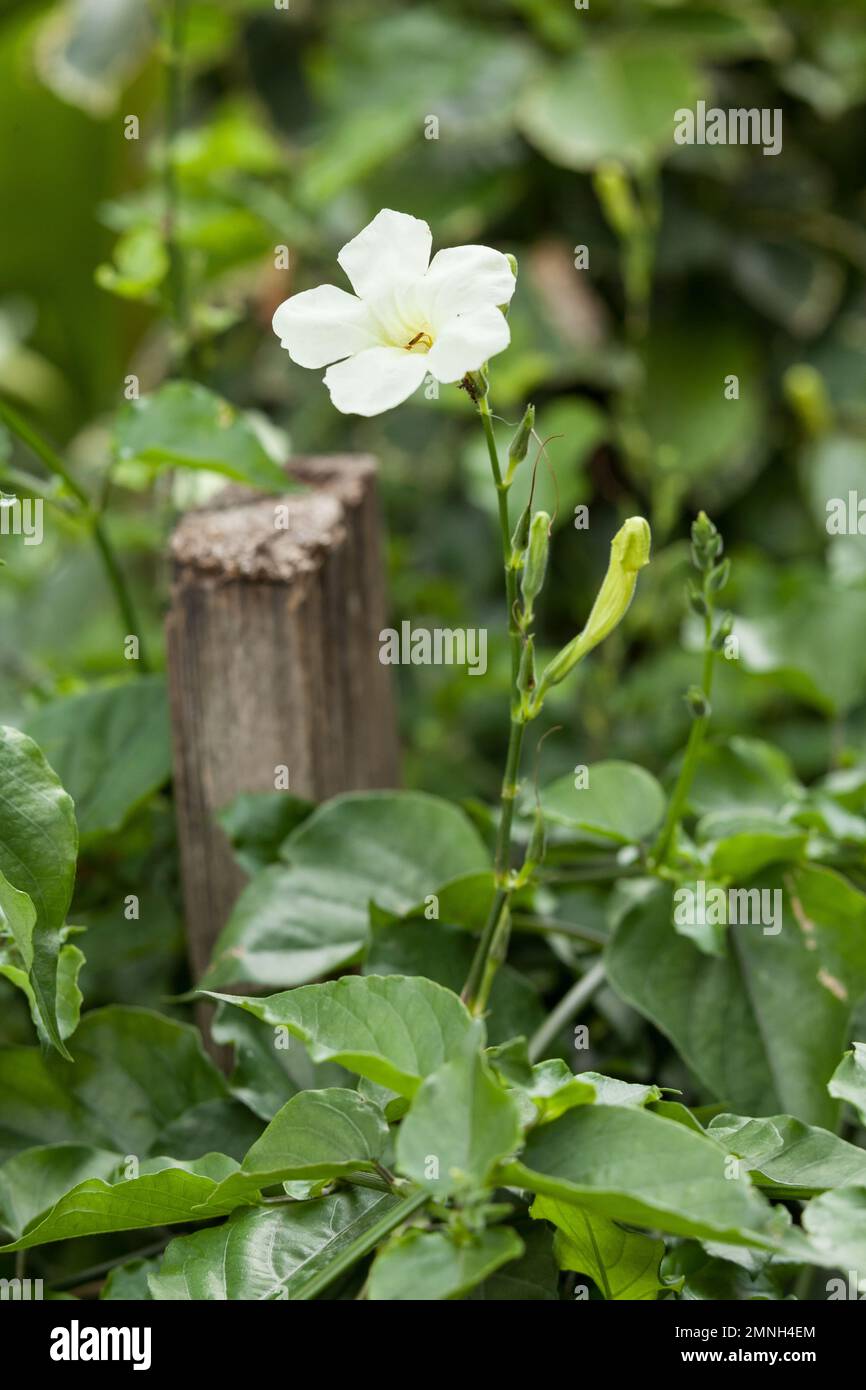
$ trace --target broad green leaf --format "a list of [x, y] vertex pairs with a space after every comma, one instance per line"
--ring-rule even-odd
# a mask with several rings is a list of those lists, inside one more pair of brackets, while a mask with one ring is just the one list
[[119, 830], [138, 806], [168, 781], [171, 771], [169, 723], [165, 680], [159, 676], [142, 676], [121, 684], [73, 695], [40, 708], [27, 722], [27, 732], [39, 744], [73, 799], [82, 845]]
[[776, 1272], [765, 1257], [761, 1257], [757, 1268], [746, 1267], [741, 1263], [711, 1255], [702, 1244], [692, 1241], [682, 1241], [668, 1250], [662, 1263], [662, 1276], [669, 1284], [679, 1288], [678, 1298], [684, 1301], [777, 1301], [784, 1297], [786, 1281]]
[[467, 1301], [511, 1301], [515, 1302], [540, 1301], [557, 1301], [559, 1274], [553, 1255], [553, 1233], [545, 1226], [525, 1218], [514, 1222], [512, 1227], [525, 1245], [523, 1253], [518, 1259], [510, 1261], [473, 1288], [465, 1297]]
[[[759, 468], [767, 448], [761, 430], [765, 404], [764, 387], [757, 344], [741, 327], [700, 319], [688, 321], [677, 315], [674, 328], [658, 327], [649, 338], [645, 354], [645, 384], [642, 396], [644, 425], [661, 466], [663, 485], [676, 494], [700, 486], [702, 502], [713, 508], [744, 489]], [[737, 401], [727, 400], [723, 384], [729, 375], [739, 378]]]
[[847, 1051], [830, 1079], [828, 1089], [831, 1096], [848, 1102], [856, 1111], [862, 1123], [866, 1126], [866, 1043], [854, 1042], [851, 1051]]
[[597, 1097], [596, 1087], [588, 1077], [577, 1077], [562, 1059], [550, 1059], [532, 1066], [532, 1080], [524, 1091], [532, 1104], [531, 1118], [540, 1123], [550, 1122], [575, 1106], [594, 1103]]
[[860, 639], [866, 623], [866, 591], [860, 586], [845, 587], [820, 580], [810, 571], [795, 589], [789, 583], [784, 602], [775, 602], [769, 611], [737, 620], [736, 632], [740, 642], [740, 659], [745, 670], [768, 677], [825, 713], [840, 716], [860, 702], [866, 679], [866, 648]]
[[709, 743], [703, 747], [695, 776], [689, 794], [689, 805], [700, 815], [716, 812], [778, 814], [785, 805], [797, 799], [803, 791], [785, 754], [771, 744], [753, 738], [733, 737], [725, 741]]
[[16, 1238], [22, 1234], [26, 1227], [73, 1188], [86, 1179], [107, 1178], [119, 1168], [125, 1158], [122, 1154], [86, 1145], [62, 1143], [31, 1148], [10, 1159], [0, 1167], [0, 1227]]
[[854, 1272], [861, 1290], [866, 1290], [866, 1186], [851, 1186], [826, 1193], [807, 1204], [803, 1212], [802, 1225], [809, 1239], [809, 1259], [830, 1268]]
[[[64, 1042], [74, 1033], [78, 1025], [83, 997], [78, 986], [78, 977], [86, 959], [79, 948], [71, 944], [61, 944], [57, 960], [56, 1011], [58, 1031]], [[23, 992], [27, 998], [34, 1025], [40, 1038], [46, 1043], [50, 1043], [31, 981], [31, 976], [14, 960], [14, 954], [0, 949], [0, 974]], [[64, 943], [70, 930], [68, 926], [61, 929], [59, 939]]]
[[37, 745], [23, 733], [5, 726], [0, 729], [0, 871], [14, 888], [29, 895], [37, 915], [32, 930], [23, 928], [18, 903], [18, 927], [23, 939], [29, 936], [26, 952], [32, 951], [28, 973], [44, 1029], [55, 1048], [66, 1058], [70, 1057], [59, 1031], [57, 1019], [57, 960], [62, 942], [60, 936], [70, 901], [74, 882], [77, 850], [77, 835], [73, 803]]
[[756, 1119], [720, 1114], [711, 1121], [707, 1133], [743, 1161], [756, 1183], [780, 1197], [803, 1198], [831, 1189], [857, 1183], [866, 1183], [866, 1152], [825, 1129], [807, 1125], [789, 1116], [778, 1116]]
[[441, 1198], [460, 1194], [465, 1196], [485, 1188], [494, 1165], [518, 1149], [522, 1138], [517, 1104], [490, 1071], [489, 1066], [478, 1052], [451, 1059], [424, 1081], [400, 1127], [397, 1142], [397, 1164], [400, 1171]]
[[334, 1088], [301, 1092], [285, 1104], [246, 1155], [239, 1171], [228, 1179], [209, 1200], [210, 1205], [237, 1197], [237, 1205], [267, 1188], [289, 1180], [331, 1179], [353, 1172], [374, 1171], [388, 1141], [388, 1129], [380, 1108], [354, 1091]]
[[[181, 1223], [197, 1219], [197, 1211], [213, 1194], [217, 1186], [236, 1169], [236, 1163], [224, 1155], [211, 1154], [189, 1164], [166, 1158], [153, 1159], [143, 1164], [141, 1176], [109, 1182], [98, 1178], [88, 1180], [73, 1188], [42, 1216], [36, 1218], [16, 1241], [0, 1248], [4, 1251], [21, 1250], [75, 1237]], [[232, 1210], [232, 1202], [222, 1212]], [[220, 1214], [217, 1206], [212, 1214]]]
[[460, 1298], [506, 1263], [520, 1257], [524, 1245], [515, 1231], [505, 1227], [493, 1227], [460, 1243], [446, 1231], [424, 1232], [414, 1228], [390, 1243], [377, 1255], [370, 1272], [367, 1295], [370, 1301], [438, 1301]]
[[148, 1276], [157, 1271], [160, 1261], [159, 1257], [147, 1259], [136, 1259], [112, 1269], [107, 1276], [100, 1293], [100, 1299], [108, 1301], [148, 1301], [152, 1299], [148, 1283]]
[[148, 1277], [152, 1295], [155, 1300], [195, 1301], [296, 1299], [306, 1282], [396, 1205], [397, 1199], [388, 1194], [358, 1188], [329, 1196], [267, 1208], [262, 1207], [238, 1213], [225, 1223], [170, 1242], [158, 1271]]
[[797, 862], [803, 857], [808, 839], [807, 833], [797, 826], [786, 825], [768, 816], [714, 813], [702, 818], [697, 829], [697, 838], [710, 852], [709, 872], [713, 878], [730, 880], [737, 884], [744, 883], [774, 864]]
[[25, 973], [31, 970], [33, 962], [33, 934], [36, 921], [36, 910], [28, 894], [16, 889], [0, 871], [0, 943], [3, 936], [8, 934], [17, 949]]
[[576, 778], [571, 775], [561, 778], [542, 791], [541, 802], [545, 816], [552, 821], [584, 833], [603, 836], [625, 844], [647, 838], [659, 823], [664, 811], [665, 799], [661, 788], [655, 778], [641, 767], [630, 763], [610, 761], [589, 765], [586, 787], [575, 786]]
[[304, 1043], [314, 1061], [336, 1061], [360, 1075], [411, 1098], [423, 1080], [472, 1039], [484, 1036], [482, 1026], [472, 1019], [457, 995], [426, 979], [397, 976], [345, 977], [334, 982], [295, 989], [262, 999], [212, 994], [213, 998], [235, 1005], [274, 1026], [282, 1026]]
[[235, 1052], [235, 1066], [229, 1079], [233, 1094], [260, 1118], [269, 1121], [292, 1096], [303, 1090], [346, 1085], [350, 1073], [333, 1063], [315, 1064], [303, 1048], [290, 1045], [284, 1029], [273, 1027], [236, 1008], [220, 1004], [210, 1027], [215, 1042], [232, 1046]]
[[274, 864], [257, 875], [241, 895], [215, 947], [213, 960], [202, 983], [208, 988], [224, 986], [238, 980], [273, 987], [303, 984], [335, 971], [359, 956], [368, 943], [370, 902], [399, 917], [457, 874], [489, 869], [489, 856], [475, 829], [459, 809], [442, 800], [419, 793], [372, 792], [347, 794], [324, 804], [287, 838], [280, 853], [286, 864]]
[[573, 1109], [554, 1122], [532, 1130], [520, 1160], [503, 1167], [503, 1182], [580, 1206], [613, 1220], [683, 1235], [722, 1239], [738, 1244], [772, 1245], [768, 1224], [771, 1209], [746, 1180], [728, 1178], [724, 1151], [712, 1140], [641, 1108], [589, 1105]]
[[131, 228], [119, 238], [113, 249], [113, 263], [102, 263], [96, 267], [94, 277], [97, 285], [104, 290], [132, 300], [153, 301], [155, 291], [165, 278], [170, 266], [165, 240], [157, 226]]
[[728, 952], [724, 959], [709, 958], [673, 930], [671, 891], [661, 885], [639, 886], [638, 896], [621, 921], [606, 954], [609, 979], [616, 991], [670, 1037], [687, 1063], [716, 1098], [749, 1114], [772, 1114], [784, 1110], [809, 1123], [834, 1127], [838, 1108], [825, 1089], [848, 1038], [850, 1009], [866, 989], [866, 897], [839, 875], [821, 867], [796, 868], [783, 880], [763, 879], [751, 887], [783, 892], [781, 932], [767, 935], [759, 924], [728, 927]]
[[72, 1065], [38, 1048], [0, 1048], [0, 1155], [11, 1155], [23, 1148], [59, 1142], [83, 1143], [141, 1157], [160, 1152], [161, 1135], [172, 1123], [204, 1101], [228, 1098], [227, 1083], [204, 1053], [197, 1030], [141, 1008], [112, 1007], [86, 1014], [76, 1034], [76, 1060]]
[[313, 810], [313, 804], [284, 792], [242, 793], [218, 813], [217, 819], [231, 842], [239, 865], [251, 876], [278, 859], [281, 846], [288, 836]]
[[692, 107], [698, 94], [694, 69], [676, 50], [645, 51], [639, 44], [617, 43], [587, 45], [528, 87], [519, 109], [519, 122], [527, 138], [551, 161], [572, 170], [586, 170], [610, 159], [636, 167], [644, 167], [664, 154], [674, 154], [674, 113], [678, 108]]
[[[409, 921], [378, 928], [374, 932], [368, 957], [363, 966], [363, 974], [424, 976], [458, 993], [467, 977], [478, 940], [461, 928], [447, 925], [445, 894], [439, 897], [444, 921]], [[488, 1036], [492, 1044], [506, 1041], [518, 1035], [531, 1036], [542, 1022], [545, 1014], [537, 991], [525, 975], [506, 963], [496, 973], [489, 1003], [489, 1013], [485, 1021]]]
[[657, 1293], [666, 1286], [660, 1279], [659, 1266], [665, 1252], [664, 1242], [623, 1228], [604, 1216], [549, 1197], [538, 1196], [531, 1207], [533, 1218], [548, 1220], [558, 1229], [553, 1249], [560, 1268], [587, 1275], [594, 1281], [606, 1300], [655, 1301]]
[[595, 1104], [644, 1107], [660, 1100], [662, 1092], [658, 1086], [651, 1084], [625, 1082], [617, 1078], [609, 1077], [593, 1071], [577, 1073], [575, 1079], [585, 1084], [592, 1085], [595, 1091]]
[[118, 415], [115, 434], [115, 448], [118, 459], [124, 462], [139, 461], [156, 466], [185, 467], [211, 470], [237, 481], [274, 492], [286, 493], [296, 487], [284, 470], [270, 458], [246, 416], [222, 398], [196, 382], [170, 381], [153, 392], [127, 404]]

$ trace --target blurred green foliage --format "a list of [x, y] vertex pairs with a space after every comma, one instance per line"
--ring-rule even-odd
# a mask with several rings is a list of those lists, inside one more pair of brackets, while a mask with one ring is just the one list
[[[539, 464], [537, 502], [555, 514], [556, 534], [541, 639], [553, 649], [583, 622], [616, 525], [636, 509], [651, 517], [657, 550], [624, 629], [550, 706], [564, 730], [544, 745], [545, 778], [599, 757], [633, 757], [662, 775], [688, 730], [681, 690], [694, 676], [694, 634], [681, 605], [688, 519], [700, 505], [713, 511], [735, 559], [730, 595], [742, 657], [719, 672], [714, 732], [773, 736], [804, 779], [864, 757], [866, 540], [826, 535], [825, 500], [866, 484], [866, 239], [862, 217], [866, 48], [859, 3], [593, 2], [587, 10], [541, 0], [400, 5], [389, 0], [293, 0], [287, 11], [250, 0], [188, 1], [180, 34], [172, 30], [174, 7], [129, 0], [67, 0], [55, 5], [7, 5], [0, 23], [0, 112], [15, 139], [0, 154], [6, 216], [0, 259], [0, 392], [59, 443], [87, 488], [111, 502], [108, 524], [145, 616], [144, 635], [159, 667], [166, 535], [178, 508], [198, 498], [208, 478], [173, 485], [166, 471], [129, 458], [128, 374], [148, 393], [174, 374], [189, 377], [247, 411], [269, 453], [369, 449], [381, 459], [394, 620], [490, 627], [491, 675], [479, 683], [448, 667], [400, 671], [407, 783], [460, 798], [494, 793], [501, 763], [507, 670], [489, 480], [469, 401], [454, 389], [372, 420], [338, 416], [315, 379], [291, 363], [269, 330], [273, 308], [291, 292], [341, 277], [335, 252], [383, 205], [428, 219], [437, 246], [477, 240], [516, 253], [520, 266], [511, 351], [494, 365], [493, 400], [506, 435], [530, 396], [548, 449]], [[129, 670], [118, 654], [117, 618], [85, 536], [57, 511], [41, 547], [6, 549], [0, 604], [4, 633], [0, 694], [3, 717], [20, 724], [41, 704]], [[697, 101], [783, 110], [783, 154], [766, 158], [759, 146], [675, 145], [674, 110]], [[589, 530], [573, 527], [575, 505], [589, 505]], [[272, 465], [248, 430], [260, 473]], [[724, 394], [731, 374], [739, 379], [738, 400]], [[32, 466], [13, 450], [8, 466]]]

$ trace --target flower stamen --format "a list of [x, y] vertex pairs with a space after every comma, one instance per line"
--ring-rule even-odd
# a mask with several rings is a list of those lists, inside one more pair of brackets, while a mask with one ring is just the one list
[[433, 341], [430, 334], [422, 330], [417, 333], [409, 342], [404, 345], [405, 350], [411, 351], [421, 342], [424, 351], [429, 351], [433, 345]]

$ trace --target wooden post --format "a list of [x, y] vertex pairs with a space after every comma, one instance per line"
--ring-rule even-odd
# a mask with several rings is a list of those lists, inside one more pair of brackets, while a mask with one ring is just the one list
[[189, 953], [194, 981], [200, 978], [244, 880], [215, 814], [241, 792], [274, 791], [277, 768], [287, 767], [291, 793], [319, 800], [341, 791], [397, 785], [399, 764], [395, 712], [388, 668], [379, 662], [379, 634], [386, 622], [375, 460], [364, 455], [293, 459], [288, 470], [310, 489], [274, 498], [231, 485], [208, 508], [186, 514], [170, 541], [174, 583], [167, 623], [167, 653], [174, 753], [174, 773]]

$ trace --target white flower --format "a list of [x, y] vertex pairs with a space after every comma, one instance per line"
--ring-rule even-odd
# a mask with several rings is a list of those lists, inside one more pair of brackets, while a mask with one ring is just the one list
[[432, 234], [425, 221], [385, 208], [337, 256], [355, 291], [355, 295], [329, 284], [297, 294], [281, 304], [274, 314], [273, 329], [295, 363], [308, 368], [329, 367], [323, 378], [339, 411], [372, 417], [405, 401], [429, 374], [442, 383], [455, 383], [509, 345], [510, 332], [500, 306], [509, 304], [516, 282], [507, 256], [491, 248], [473, 245], [439, 251], [430, 262]]

